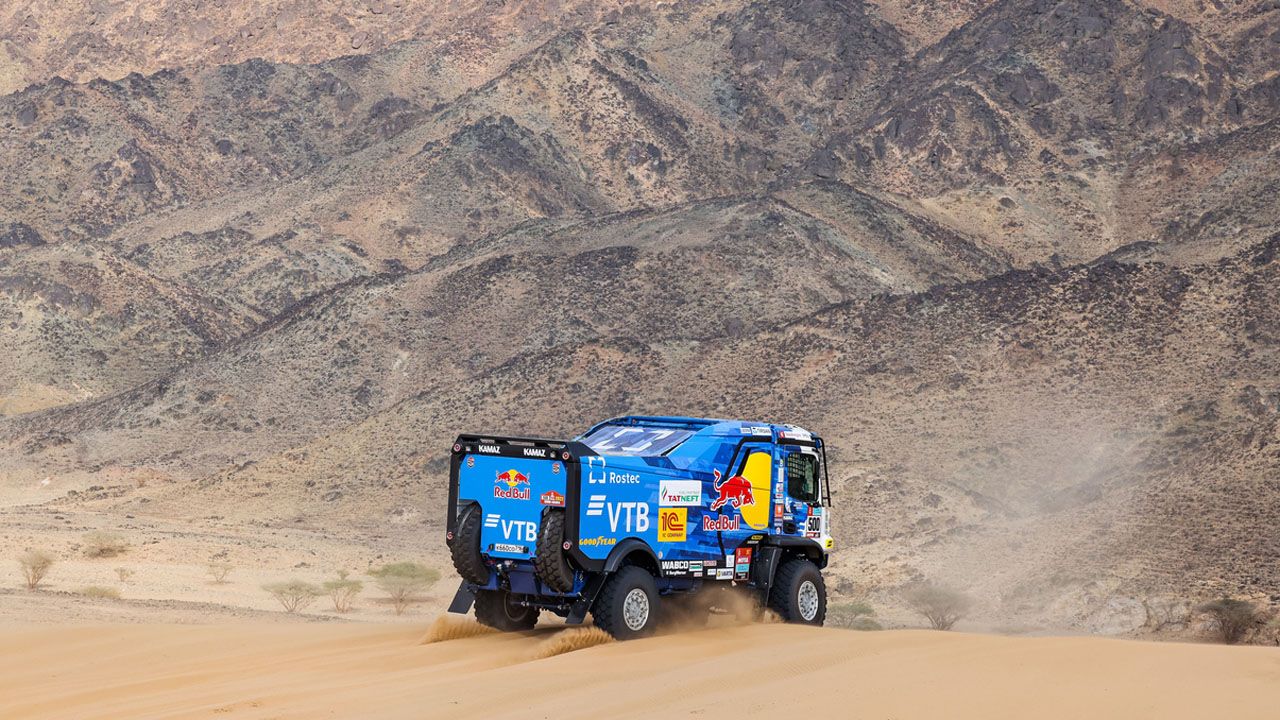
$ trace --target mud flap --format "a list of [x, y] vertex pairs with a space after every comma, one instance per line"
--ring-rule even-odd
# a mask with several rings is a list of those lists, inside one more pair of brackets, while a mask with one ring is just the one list
[[470, 584], [464, 581], [460, 585], [458, 590], [448, 609], [449, 613], [466, 614], [470, 611], [475, 599], [475, 592], [471, 589]]
[[568, 625], [577, 625], [582, 623], [593, 604], [595, 599], [603, 587], [604, 583], [608, 576], [606, 573], [598, 573], [593, 575], [583, 588], [580, 598], [573, 605], [564, 622]]

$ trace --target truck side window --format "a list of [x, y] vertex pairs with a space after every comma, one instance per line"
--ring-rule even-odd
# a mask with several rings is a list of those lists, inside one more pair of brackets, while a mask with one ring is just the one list
[[812, 504], [818, 504], [820, 496], [819, 481], [820, 474], [818, 457], [810, 454], [801, 452], [789, 452], [786, 459], [788, 495], [797, 500]]

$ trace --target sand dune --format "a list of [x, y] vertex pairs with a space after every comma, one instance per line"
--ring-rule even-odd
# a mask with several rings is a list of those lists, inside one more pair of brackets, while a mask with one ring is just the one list
[[[866, 718], [1274, 718], [1280, 703], [1280, 649], [1149, 643], [1091, 638], [1014, 638], [915, 631], [865, 633], [775, 625], [724, 628], [577, 649], [579, 642], [551, 643], [563, 627], [516, 636], [489, 634], [424, 645], [422, 626], [337, 625], [135, 626], [11, 626], [0, 629], [0, 718], [232, 718], [614, 717], [692, 715], [699, 717], [812, 716]], [[535, 660], [557, 643], [569, 652]]]

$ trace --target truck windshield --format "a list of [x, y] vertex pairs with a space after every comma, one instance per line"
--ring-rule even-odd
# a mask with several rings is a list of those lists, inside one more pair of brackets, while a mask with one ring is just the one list
[[674, 448], [694, 433], [690, 430], [616, 425], [604, 425], [580, 440], [597, 453], [604, 455], [643, 456], [657, 456], [662, 455]]
[[810, 504], [820, 504], [820, 464], [817, 456], [806, 452], [794, 451], [788, 453], [786, 458], [787, 478], [787, 492], [791, 498]]

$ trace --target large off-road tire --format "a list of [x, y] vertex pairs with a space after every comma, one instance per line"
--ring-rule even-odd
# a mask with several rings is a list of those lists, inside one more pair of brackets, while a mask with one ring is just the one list
[[660, 602], [654, 577], [642, 567], [627, 565], [609, 577], [595, 601], [592, 609], [595, 625], [618, 640], [627, 640], [652, 635], [658, 624], [660, 612]]
[[535, 555], [533, 561], [537, 577], [546, 585], [555, 591], [567, 593], [573, 589], [574, 575], [563, 546], [565, 535], [564, 525], [565, 521], [564, 510], [556, 508], [545, 508], [542, 514]]
[[453, 538], [450, 544], [450, 550], [453, 563], [458, 573], [464, 580], [478, 584], [488, 584], [490, 571], [483, 559], [480, 550], [480, 536], [483, 517], [479, 504], [471, 503], [464, 510], [457, 523]]
[[824, 580], [818, 567], [807, 559], [792, 559], [785, 562], [777, 571], [769, 593], [768, 606], [786, 622], [822, 626], [825, 619], [827, 600]]
[[511, 594], [504, 590], [481, 590], [476, 592], [475, 603], [475, 612], [477, 620], [482, 624], [504, 632], [524, 631], [533, 629], [540, 613], [539, 608], [513, 604]]

